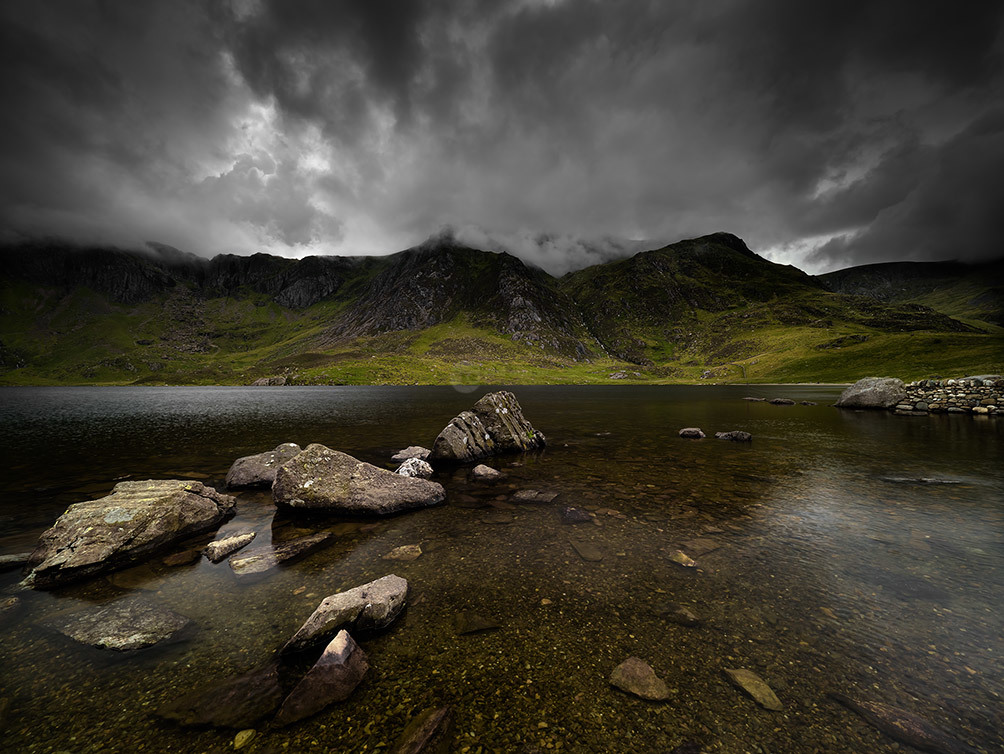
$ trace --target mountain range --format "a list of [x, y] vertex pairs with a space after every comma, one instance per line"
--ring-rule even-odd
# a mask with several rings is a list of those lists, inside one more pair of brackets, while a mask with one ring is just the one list
[[0, 384], [242, 384], [269, 378], [294, 384], [441, 383], [772, 382], [844, 382], [878, 372], [911, 378], [1004, 370], [1004, 264], [894, 263], [855, 267], [815, 277], [756, 255], [735, 235], [716, 232], [555, 277], [511, 255], [468, 248], [445, 236], [405, 251], [381, 257], [310, 257], [294, 260], [262, 254], [202, 258], [157, 243], [138, 251], [37, 242], [0, 248]]

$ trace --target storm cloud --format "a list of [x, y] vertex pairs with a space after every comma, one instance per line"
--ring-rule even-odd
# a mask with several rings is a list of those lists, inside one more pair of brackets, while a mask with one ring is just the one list
[[0, 91], [6, 115], [0, 123], [0, 232], [6, 241], [41, 235], [133, 246], [152, 239], [198, 253], [388, 253], [417, 243], [448, 226], [462, 242], [511, 251], [556, 273], [674, 240], [724, 229], [743, 237], [754, 251], [815, 271], [896, 259], [980, 259], [1002, 255], [1004, 175], [1004, 7], [998, 2], [753, 2], [693, 3], [527, 0], [506, 3], [472, 0], [235, 0], [230, 3], [175, 1], [132, 3], [75, 0], [0, 5]]

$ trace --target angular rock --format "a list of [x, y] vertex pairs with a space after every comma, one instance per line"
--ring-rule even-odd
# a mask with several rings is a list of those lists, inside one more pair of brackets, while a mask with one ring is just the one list
[[426, 460], [431, 452], [430, 450], [421, 446], [411, 446], [399, 451], [392, 456], [390, 460], [398, 463], [414, 458], [422, 460]]
[[420, 557], [423, 553], [421, 546], [417, 544], [408, 544], [395, 548], [383, 556], [383, 560], [409, 561], [413, 561]]
[[246, 532], [228, 536], [210, 543], [204, 548], [203, 553], [207, 559], [214, 563], [218, 563], [228, 556], [248, 545], [256, 538], [256, 532]]
[[670, 693], [664, 681], [656, 676], [654, 671], [649, 664], [637, 657], [630, 657], [614, 669], [610, 677], [610, 683], [619, 689], [651, 701], [664, 701], [670, 698]]
[[558, 497], [558, 493], [534, 490], [518, 490], [511, 498], [512, 502], [517, 504], [526, 503], [550, 503]]
[[735, 669], [725, 668], [724, 672], [735, 685], [743, 690], [759, 704], [766, 709], [776, 711], [781, 711], [783, 706], [778, 698], [762, 678], [752, 671], [745, 669]]
[[231, 488], [241, 488], [268, 487], [272, 485], [277, 468], [301, 452], [301, 447], [294, 443], [285, 443], [278, 446], [273, 450], [253, 455], [238, 458], [232, 465], [226, 476], [226, 487]]
[[257, 731], [253, 729], [245, 729], [238, 732], [235, 737], [233, 743], [234, 750], [239, 750], [250, 744], [257, 735]]
[[479, 464], [471, 470], [471, 476], [475, 481], [491, 483], [499, 481], [505, 477], [503, 473], [493, 468], [483, 464]]
[[698, 564], [693, 559], [681, 550], [676, 550], [670, 554], [669, 559], [673, 562], [685, 567], [692, 568]]
[[700, 428], [690, 427], [679, 430], [679, 437], [687, 439], [703, 439], [706, 435]]
[[858, 381], [843, 391], [835, 405], [839, 407], [848, 408], [888, 409], [904, 401], [907, 396], [904, 384], [901, 380], [894, 378], [869, 377]]
[[592, 521], [592, 517], [586, 511], [573, 507], [567, 506], [560, 509], [560, 518], [563, 523], [568, 524], [587, 523]]
[[717, 439], [738, 442], [751, 442], [752, 436], [749, 432], [738, 430], [732, 430], [734, 431], [720, 432], [715, 432], [715, 438]]
[[328, 511], [345, 513], [385, 515], [437, 504], [446, 499], [442, 485], [427, 480], [403, 476], [360, 461], [351, 456], [318, 444], [311, 444], [302, 452], [279, 468], [272, 488], [274, 500], [277, 506], [295, 510]]
[[426, 461], [417, 458], [413, 458], [405, 461], [396, 469], [395, 473], [402, 476], [411, 477], [415, 477], [423, 479], [429, 479], [433, 474], [433, 469]]
[[331, 704], [343, 701], [349, 697], [361, 681], [369, 667], [366, 654], [346, 631], [342, 629], [327, 646], [318, 660], [284, 700], [275, 718], [276, 725], [284, 726], [315, 714]]
[[124, 602], [117, 602], [102, 608], [77, 611], [68, 615], [59, 615], [42, 621], [42, 625], [57, 631], [79, 642], [99, 648], [123, 651], [137, 649], [149, 646], [169, 638], [188, 626], [192, 622], [188, 618], [160, 606], [137, 599]]
[[30, 552], [19, 553], [0, 555], [0, 572], [17, 569], [25, 565], [28, 561], [32, 553]]
[[232, 570], [239, 575], [247, 575], [265, 572], [283, 563], [287, 563], [304, 556], [318, 549], [330, 540], [332, 536], [329, 532], [321, 532], [316, 534], [305, 536], [272, 546], [271, 549], [261, 549], [238, 556], [230, 557], [229, 564]]
[[523, 416], [521, 407], [512, 393], [504, 391], [484, 395], [470, 411], [464, 411], [452, 420], [437, 437], [428, 460], [432, 463], [462, 463], [502, 453], [528, 451], [545, 446], [545, 439]]
[[452, 721], [451, 707], [446, 706], [438, 708], [428, 708], [417, 714], [406, 726], [390, 754], [436, 754], [441, 751], [447, 750], [449, 745], [449, 733]]
[[273, 712], [283, 699], [279, 678], [278, 665], [273, 663], [265, 667], [189, 694], [159, 709], [156, 714], [160, 717], [188, 726], [211, 726], [245, 729]]
[[109, 495], [100, 499], [73, 504], [42, 536], [26, 567], [29, 583], [38, 588], [49, 588], [127, 566], [165, 549], [178, 540], [215, 528], [234, 512], [235, 500], [199, 482], [179, 480], [120, 481]]
[[591, 562], [598, 562], [602, 560], [604, 556], [603, 551], [589, 541], [577, 539], [570, 539], [569, 542], [578, 555], [584, 560]]
[[796, 402], [794, 400], [785, 398], [774, 398], [767, 401], [773, 405], [795, 405]]
[[386, 628], [397, 618], [405, 605], [409, 583], [404, 579], [392, 574], [363, 585], [326, 597], [284, 647], [281, 652], [300, 651], [328, 640], [341, 629], [350, 629], [354, 632]]

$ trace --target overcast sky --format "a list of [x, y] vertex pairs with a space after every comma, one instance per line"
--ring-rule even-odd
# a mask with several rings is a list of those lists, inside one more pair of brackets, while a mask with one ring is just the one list
[[6, 240], [40, 235], [134, 246], [151, 239], [207, 256], [222, 252], [370, 254], [396, 252], [452, 225], [460, 238], [486, 246], [504, 244], [556, 274], [636, 247], [602, 238], [672, 241], [722, 229], [738, 234], [758, 253], [816, 272], [874, 261], [997, 257], [1004, 254], [1004, 2], [853, 1], [641, 2], [554, 0], [359, 0], [250, 0], [241, 2], [28, 0], [0, 3], [0, 97], [0, 232]]

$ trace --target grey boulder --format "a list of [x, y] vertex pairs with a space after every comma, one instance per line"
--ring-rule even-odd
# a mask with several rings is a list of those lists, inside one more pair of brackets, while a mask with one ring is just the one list
[[326, 511], [346, 513], [386, 515], [437, 504], [446, 499], [442, 485], [427, 480], [400, 475], [358, 460], [351, 456], [318, 444], [311, 444], [303, 452], [280, 467], [273, 484], [273, 498], [277, 506], [295, 510]]
[[506, 390], [487, 394], [475, 403], [471, 411], [465, 411], [452, 419], [435, 440], [432, 451], [428, 459], [430, 463], [463, 463], [502, 453], [528, 451], [543, 447], [546, 441], [542, 433], [535, 430], [523, 415], [522, 410], [514, 395]]
[[296, 633], [283, 648], [281, 652], [293, 652], [303, 650], [327, 640], [338, 631], [345, 628], [357, 631], [380, 629], [387, 627], [397, 618], [405, 605], [408, 589], [408, 581], [392, 574], [363, 585], [326, 597]]
[[413, 477], [425, 479], [429, 479], [433, 473], [432, 467], [424, 460], [417, 458], [412, 458], [405, 461], [396, 469], [395, 473], [402, 476]]
[[26, 566], [27, 582], [37, 588], [50, 588], [130, 565], [164, 549], [179, 540], [215, 528], [234, 513], [235, 499], [198, 482], [181, 480], [120, 481], [106, 497], [74, 504], [42, 535]]
[[192, 622], [188, 618], [165, 608], [137, 599], [122, 603], [114, 603], [99, 609], [88, 609], [44, 620], [42, 624], [79, 642], [99, 648], [123, 651], [137, 649], [149, 646], [169, 638], [188, 626]]
[[272, 485], [277, 468], [301, 452], [301, 447], [294, 443], [285, 443], [278, 446], [273, 450], [239, 458], [233, 463], [226, 477], [226, 487], [233, 488], [268, 487]]
[[751, 442], [753, 436], [748, 432], [740, 430], [732, 430], [734, 431], [720, 432], [715, 432], [715, 438], [717, 439], [738, 442]]
[[843, 391], [835, 405], [844, 408], [854, 408], [887, 409], [905, 400], [906, 392], [903, 381], [896, 378], [870, 377], [858, 381]]
[[679, 437], [687, 439], [703, 439], [707, 435], [699, 428], [693, 427], [689, 427], [679, 430]]
[[346, 631], [342, 629], [327, 646], [318, 660], [284, 700], [275, 718], [276, 725], [287, 725], [315, 714], [329, 705], [347, 699], [358, 685], [369, 668], [366, 654]]

